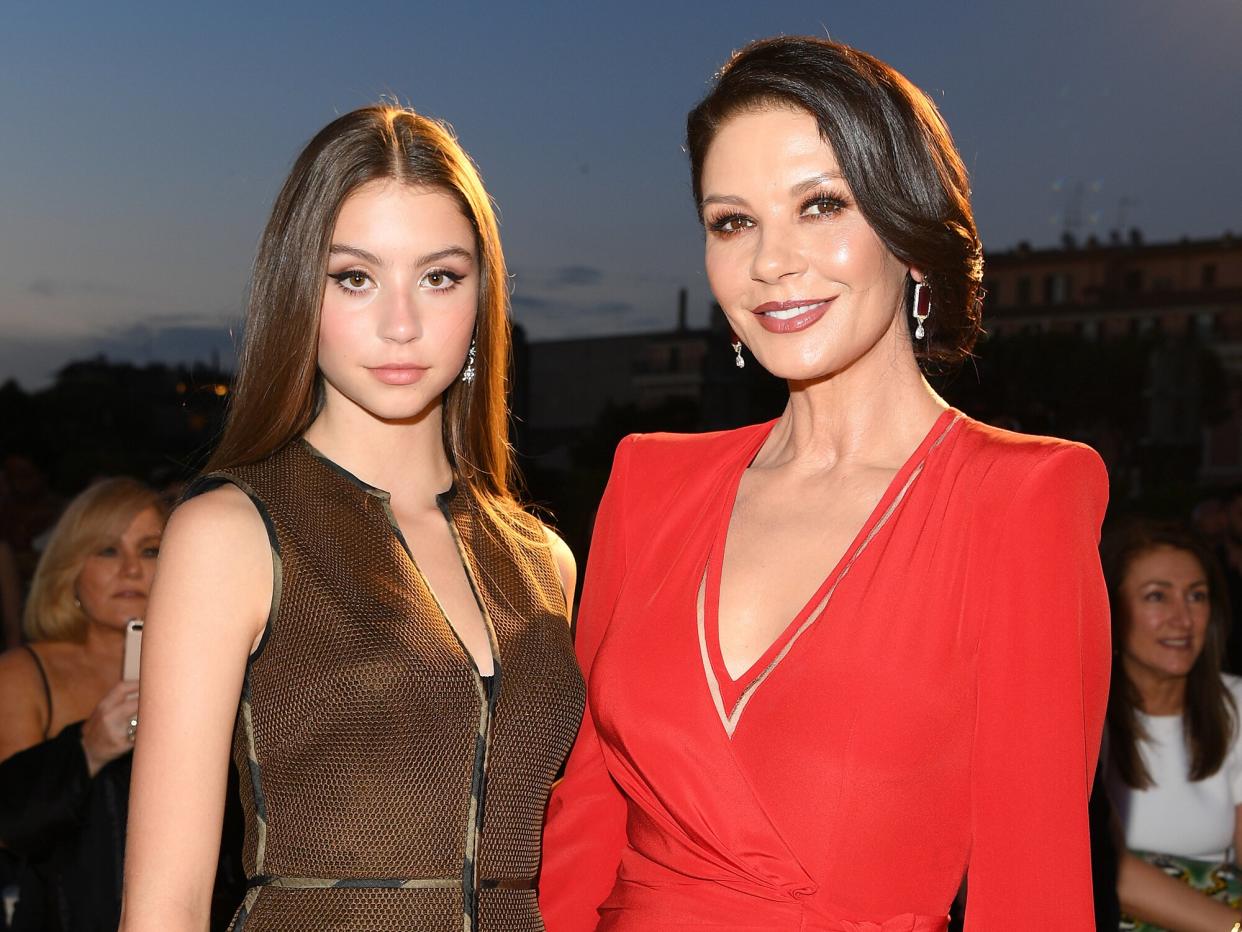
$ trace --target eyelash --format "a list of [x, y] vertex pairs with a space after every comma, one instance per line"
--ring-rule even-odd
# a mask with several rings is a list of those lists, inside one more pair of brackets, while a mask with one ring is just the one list
[[[818, 192], [810, 195], [799, 207], [799, 216], [803, 216], [810, 207], [820, 205], [827, 209], [818, 214], [809, 215], [818, 218], [831, 218], [849, 206], [848, 201], [843, 197], [825, 192]], [[742, 232], [742, 229], [725, 229], [730, 223], [745, 222], [753, 222], [752, 217], [736, 212], [717, 217], [707, 222], [707, 227], [710, 232], [721, 238], [727, 238]]]
[[[346, 284], [347, 280], [356, 276], [363, 278], [375, 285], [374, 281], [368, 273], [359, 269], [350, 269], [335, 273], [329, 273], [328, 277], [334, 280], [342, 291], [352, 296], [359, 295], [371, 290], [367, 288], [355, 288]], [[452, 271], [446, 268], [434, 268], [429, 270], [420, 278], [420, 282], [431, 276], [438, 275], [448, 280], [450, 284], [438, 287], [432, 286], [428, 290], [436, 292], [446, 292], [451, 290], [464, 279], [464, 275]]]

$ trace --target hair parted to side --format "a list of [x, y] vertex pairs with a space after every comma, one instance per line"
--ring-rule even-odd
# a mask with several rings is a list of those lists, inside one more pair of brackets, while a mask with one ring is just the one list
[[472, 383], [456, 381], [444, 392], [443, 440], [455, 477], [484, 503], [505, 510], [516, 507], [517, 473], [508, 440], [507, 384], [510, 364], [510, 327], [506, 271], [494, 208], [475, 167], [447, 125], [402, 107], [375, 105], [349, 112], [324, 127], [300, 153], [273, 206], [254, 265], [238, 369], [222, 438], [205, 468], [208, 472], [262, 460], [304, 433], [318, 411], [319, 379], [317, 362], [319, 323], [331, 237], [343, 203], [352, 192], [370, 181], [389, 180], [453, 195], [474, 229], [479, 256], [480, 286], [476, 330], [476, 376]]
[[131, 478], [115, 477], [94, 483], [70, 502], [56, 523], [37, 564], [23, 616], [23, 631], [30, 641], [83, 641], [90, 621], [76, 601], [76, 583], [87, 558], [104, 546], [119, 540], [135, 516], [149, 508], [155, 508], [163, 519], [168, 516], [164, 498], [153, 489]]
[[1114, 652], [1107, 716], [1109, 764], [1128, 787], [1147, 789], [1153, 781], [1140, 753], [1139, 742], [1147, 738], [1136, 715], [1141, 709], [1140, 693], [1125, 671], [1122, 654], [1129, 623], [1128, 607], [1121, 588], [1134, 560], [1160, 547], [1186, 551], [1198, 561], [1208, 582], [1210, 610], [1203, 650], [1188, 674], [1182, 720], [1190, 767], [1188, 778], [1193, 781], [1211, 776], [1221, 768], [1239, 722], [1233, 697], [1222, 681], [1221, 668], [1231, 616], [1224, 574], [1209, 545], [1183, 525], [1134, 519], [1110, 529], [1101, 546], [1102, 563], [1110, 601]]
[[[831, 146], [862, 215], [895, 257], [922, 271], [931, 290], [933, 313], [925, 325], [928, 336], [913, 347], [919, 360], [941, 367], [955, 366], [969, 356], [981, 332], [983, 254], [972, 213], [967, 175], [944, 120], [928, 97], [897, 71], [874, 57], [845, 45], [816, 37], [777, 37], [756, 41], [735, 53], [718, 73], [708, 94], [688, 115], [686, 145], [690, 160], [694, 200], [702, 220], [702, 172], [706, 155], [720, 127], [734, 114], [772, 107], [793, 107], [815, 117], [821, 137]], [[911, 302], [914, 282], [907, 283], [906, 302]]]

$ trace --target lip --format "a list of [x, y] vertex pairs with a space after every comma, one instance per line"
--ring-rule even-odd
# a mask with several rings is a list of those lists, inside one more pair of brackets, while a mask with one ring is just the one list
[[131, 600], [143, 599], [147, 598], [147, 593], [135, 590], [125, 590], [113, 594], [112, 598], [116, 599]]
[[[827, 311], [834, 298], [818, 298], [816, 299], [802, 299], [765, 303], [754, 308], [752, 312], [760, 325], [767, 331], [775, 333], [788, 333], [802, 331], [816, 323]], [[803, 312], [785, 319], [768, 316], [769, 312], [783, 312], [805, 308]]]
[[1188, 650], [1193, 648], [1193, 639], [1188, 636], [1183, 638], [1169, 638], [1159, 639], [1157, 643], [1166, 649], [1181, 650]]
[[428, 368], [411, 364], [391, 364], [383, 366], [367, 367], [370, 372], [381, 382], [391, 385], [407, 385], [415, 383], [421, 379]]

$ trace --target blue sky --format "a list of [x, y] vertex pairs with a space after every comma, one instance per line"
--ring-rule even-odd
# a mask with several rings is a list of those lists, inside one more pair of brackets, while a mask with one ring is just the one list
[[1241, 3], [1222, 0], [1177, 5], [1151, 0], [1015, 3], [804, 2], [454, 3], [165, 3], [9, 3], [0, 77], [0, 374], [37, 388], [65, 361], [100, 352], [134, 361], [230, 357], [255, 244], [274, 194], [301, 145], [335, 115], [387, 95], [453, 123], [498, 204], [514, 285], [515, 316], [535, 339], [672, 326], [678, 287], [689, 288], [692, 323], [705, 321], [709, 303], [681, 141], [685, 115], [731, 50], [754, 38], [780, 33], [826, 33], [884, 58], [929, 92], [945, 114], [972, 175], [977, 218], [987, 250], [1056, 241], [1072, 189], [1082, 185], [1082, 233], [1105, 233], [1121, 218], [1154, 240], [1242, 231]]

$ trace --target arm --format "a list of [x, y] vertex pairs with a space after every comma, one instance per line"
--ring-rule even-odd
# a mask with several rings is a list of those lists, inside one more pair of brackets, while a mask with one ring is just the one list
[[1242, 918], [1238, 912], [1194, 889], [1127, 851], [1121, 854], [1117, 889], [1123, 911], [1134, 918], [1177, 932], [1229, 932], [1234, 922]]
[[978, 691], [972, 773], [972, 846], [968, 873], [967, 932], [1094, 928], [1087, 806], [1104, 717], [1110, 660], [1109, 609], [1097, 551], [1098, 533], [1107, 498], [1107, 475], [1097, 455], [1078, 446], [1055, 449], [1019, 479], [999, 520], [999, 539], [986, 588], [978, 653]]
[[16, 649], [0, 656], [0, 707], [10, 712], [0, 718], [0, 833], [0, 845], [32, 855], [53, 845], [62, 834], [76, 829], [78, 817], [92, 779], [103, 766], [131, 750], [127, 725], [137, 706], [137, 688], [131, 683], [118, 683], [102, 699], [87, 720], [64, 728], [58, 736], [45, 740], [48, 712], [42, 679], [29, 653]]
[[144, 632], [138, 738], [135, 751], [129, 815], [121, 928], [124, 932], [201, 932], [208, 927], [213, 879], [218, 858], [231, 738], [248, 655], [264, 629], [272, 594], [271, 552], [262, 519], [243, 493], [229, 485], [190, 500], [175, 511], [165, 533]]
[[[626, 801], [608, 773], [588, 702], [577, 741], [567, 763], [564, 778], [554, 787], [548, 811], [539, 888], [540, 906], [548, 932], [588, 932], [598, 925], [597, 907], [612, 889], [625, 841]], [[577, 624], [576, 650], [589, 690], [591, 668], [597, 649], [611, 618], [626, 571], [626, 546], [624, 535], [626, 474], [633, 437], [622, 440], [596, 519]]]

